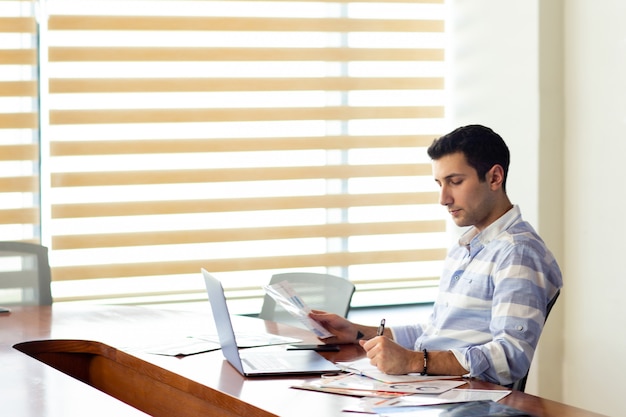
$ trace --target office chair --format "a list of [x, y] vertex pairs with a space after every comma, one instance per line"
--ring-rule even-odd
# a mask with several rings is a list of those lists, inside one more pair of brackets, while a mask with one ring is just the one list
[[48, 248], [42, 245], [24, 242], [5, 242], [0, 242], [0, 304], [5, 305], [51, 305], [52, 301], [50, 284], [51, 280], [51, 271], [48, 259]]
[[[337, 276], [326, 274], [301, 272], [274, 274], [270, 281], [270, 285], [283, 281], [287, 281], [311, 309], [319, 309], [346, 317], [348, 313], [352, 296], [355, 290], [355, 285], [348, 280]], [[275, 302], [270, 296], [266, 294], [263, 303], [259, 318], [287, 324], [298, 327], [304, 327], [299, 321]]]
[[[512, 389], [517, 391], [524, 392], [529, 372], [529, 370], [525, 376], [517, 381], [512, 385]], [[547, 321], [550, 312], [560, 294], [560, 290], [558, 290], [550, 301], [547, 305], [546, 312], [546, 316], [545, 320]]]

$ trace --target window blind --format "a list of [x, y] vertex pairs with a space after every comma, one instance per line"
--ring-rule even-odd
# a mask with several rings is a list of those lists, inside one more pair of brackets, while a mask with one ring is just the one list
[[444, 129], [444, 1], [128, 1], [59, 1], [49, 2], [46, 39], [48, 45], [49, 121], [42, 134], [50, 149], [50, 217], [44, 227], [51, 239], [55, 301], [101, 301], [127, 303], [172, 303], [206, 299], [199, 271], [203, 266], [222, 280], [230, 298], [245, 310], [259, 311], [262, 288], [273, 273], [296, 270], [335, 273], [353, 281], [357, 288], [355, 303], [370, 304], [415, 301], [435, 285], [446, 245], [445, 226], [424, 148]]
[[0, 2], [0, 235], [3, 240], [39, 241], [39, 192], [38, 169], [39, 163], [37, 93], [37, 52], [36, 41], [37, 27], [30, 2], [14, 1]]

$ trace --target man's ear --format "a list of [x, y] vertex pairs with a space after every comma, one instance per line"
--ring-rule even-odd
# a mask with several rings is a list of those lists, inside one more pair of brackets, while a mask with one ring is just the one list
[[504, 170], [500, 164], [495, 164], [487, 173], [487, 179], [492, 190], [496, 190], [502, 187], [504, 180]]

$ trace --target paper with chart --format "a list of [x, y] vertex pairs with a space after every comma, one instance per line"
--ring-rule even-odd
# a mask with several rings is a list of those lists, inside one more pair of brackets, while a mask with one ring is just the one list
[[321, 388], [334, 388], [347, 390], [352, 389], [362, 391], [369, 391], [386, 392], [410, 394], [440, 394], [462, 385], [466, 384], [466, 381], [452, 380], [434, 380], [418, 382], [392, 383], [384, 383], [365, 376], [354, 374], [347, 374], [347, 375], [327, 380], [321, 384]]
[[318, 337], [323, 339], [334, 336], [317, 322], [308, 317], [311, 310], [286, 280], [275, 284], [264, 286], [266, 293], [270, 296], [281, 306], [288, 312], [297, 319]]
[[437, 395], [404, 395], [385, 399], [380, 397], [376, 398], [369, 398], [364, 396], [359, 404], [346, 407], [342, 411], [349, 412], [375, 414], [374, 409], [383, 407], [388, 408], [393, 407], [398, 408], [398, 411], [411, 411], [412, 407], [417, 407], [429, 405], [483, 401], [499, 401], [511, 393], [511, 390], [492, 390], [470, 389], [461, 388], [463, 389], [452, 389]]

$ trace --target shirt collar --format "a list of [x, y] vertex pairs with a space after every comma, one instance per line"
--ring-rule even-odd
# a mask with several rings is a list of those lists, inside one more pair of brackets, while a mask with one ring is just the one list
[[518, 205], [514, 205], [513, 207], [481, 232], [476, 227], [472, 227], [460, 237], [458, 244], [465, 247], [469, 251], [471, 256], [473, 256], [492, 240], [506, 230], [521, 217], [521, 211]]

